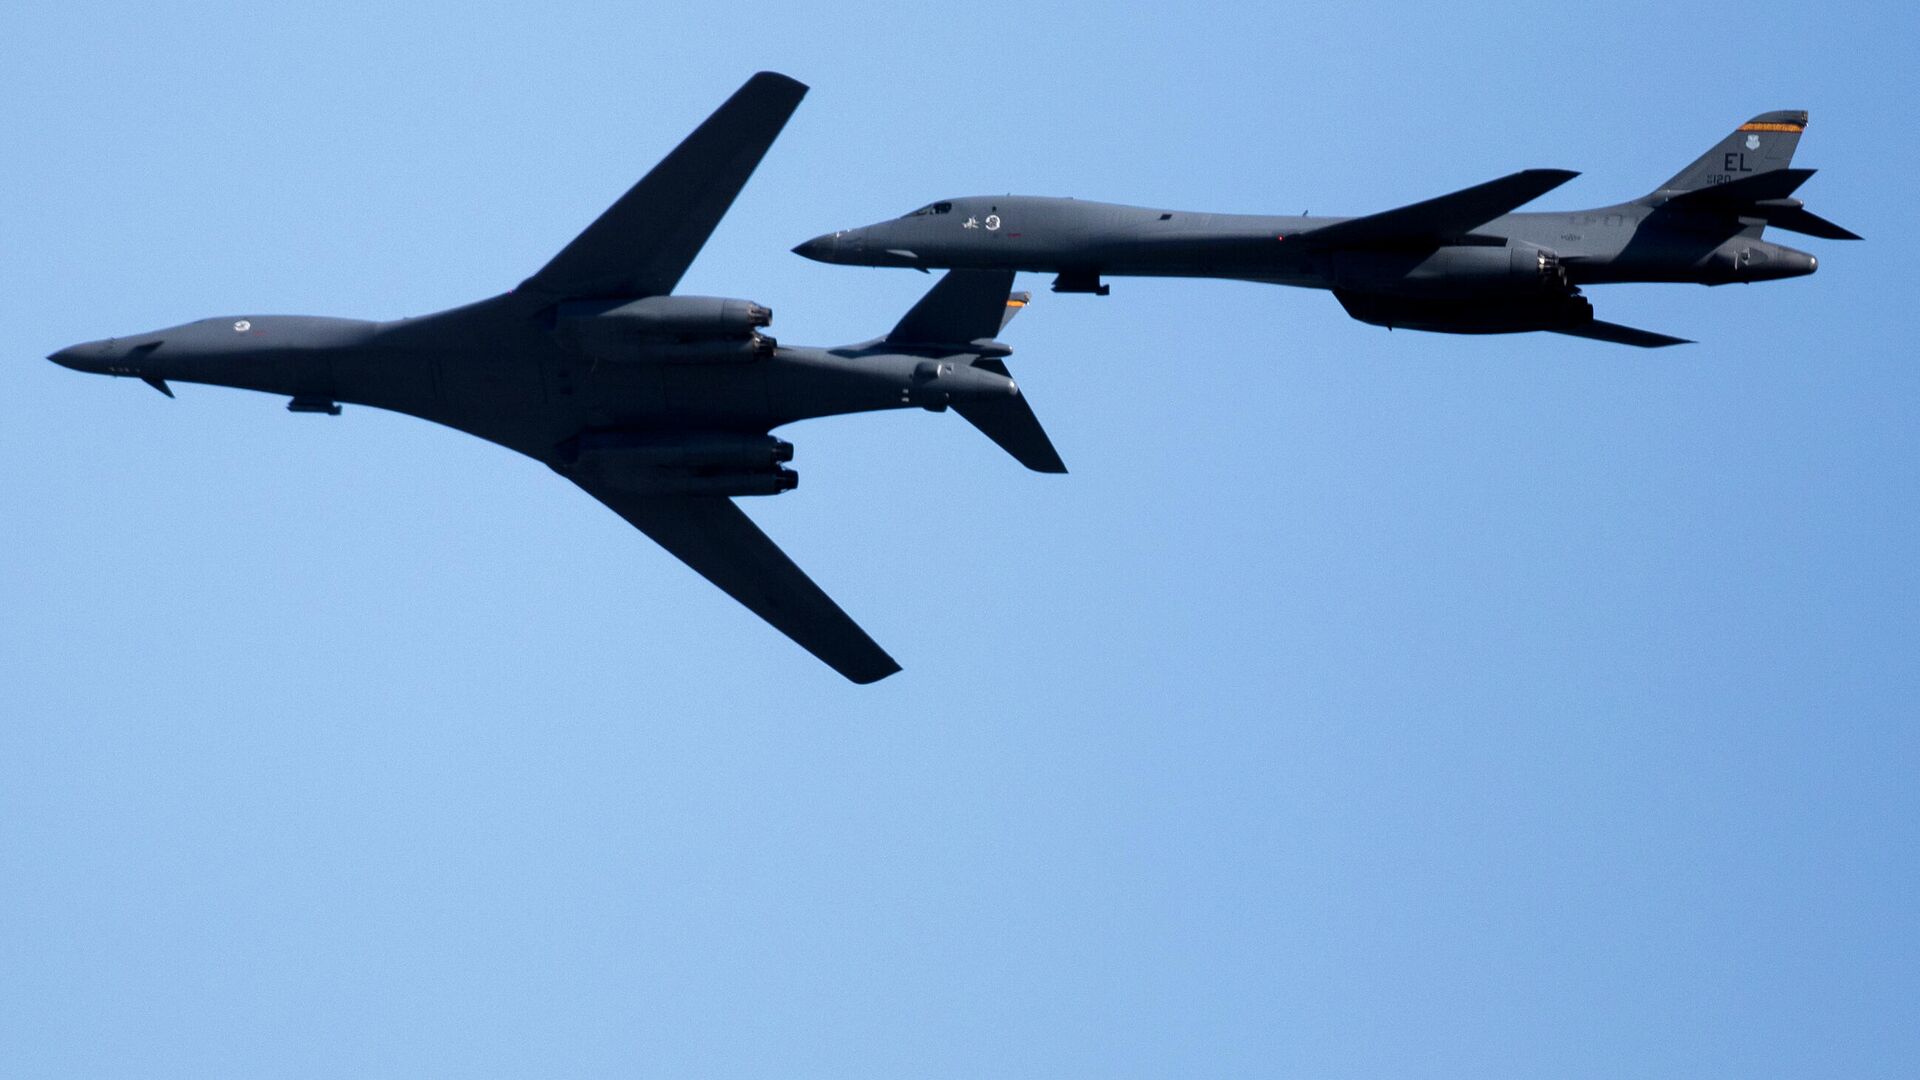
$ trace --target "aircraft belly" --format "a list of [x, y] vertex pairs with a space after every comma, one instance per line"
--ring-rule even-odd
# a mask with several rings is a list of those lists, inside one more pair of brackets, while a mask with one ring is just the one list
[[416, 354], [346, 354], [334, 359], [330, 390], [322, 395], [337, 400], [431, 418], [437, 410], [436, 365], [431, 359]]
[[664, 402], [664, 414], [676, 423], [697, 427], [726, 420], [731, 425], [766, 421], [771, 415], [768, 399], [768, 361], [746, 364], [686, 364], [662, 365], [659, 370]]
[[554, 377], [557, 392], [569, 391], [561, 400], [572, 399], [593, 418], [593, 426], [615, 426], [620, 418], [656, 417], [668, 411], [668, 400], [660, 366], [602, 364], [587, 366], [583, 363], [579, 369], [565, 368]]
[[286, 395], [331, 395], [334, 386], [333, 363], [325, 351], [291, 351], [280, 353], [267, 360], [244, 354], [199, 356], [166, 362], [159, 369], [163, 377], [176, 381], [193, 382]]
[[1307, 282], [1318, 277], [1312, 252], [1304, 248], [1289, 249], [1273, 232], [1263, 232], [1256, 235], [1237, 234], [1213, 237], [1145, 238], [1103, 245], [1096, 256], [1085, 263], [1113, 276], [1160, 276], [1257, 278]]
[[436, 366], [437, 380], [436, 402], [425, 417], [540, 458], [551, 444], [550, 432], [552, 416], [557, 410], [548, 395], [540, 364], [525, 357], [513, 358], [463, 355], [442, 357]]

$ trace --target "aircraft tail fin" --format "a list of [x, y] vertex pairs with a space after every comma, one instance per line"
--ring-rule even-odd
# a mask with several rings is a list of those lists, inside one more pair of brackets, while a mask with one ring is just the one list
[[1809, 118], [1805, 110], [1783, 110], [1761, 114], [1735, 129], [1705, 154], [1660, 186], [1655, 195], [1661, 196], [1707, 188], [1782, 169], [1788, 168]]
[[884, 339], [888, 344], [923, 346], [967, 346], [975, 341], [991, 341], [1010, 318], [1017, 297], [1010, 295], [1015, 272], [1008, 270], [951, 270], [917, 302]]
[[[1010, 292], [1014, 271], [953, 270], [944, 275], [884, 339], [887, 344], [908, 349], [937, 351], [952, 355], [973, 352], [970, 366], [1011, 379], [1002, 357], [1011, 351], [992, 339], [1028, 304], [1032, 294]], [[953, 404], [952, 409], [1030, 470], [1049, 473], [1065, 473], [1067, 469], [1022, 392], [1006, 399]]]
[[1776, 228], [1827, 239], [1858, 240], [1859, 235], [1808, 211], [1793, 194], [1816, 170], [1791, 167], [1792, 157], [1808, 120], [1806, 111], [1778, 111], [1762, 114], [1738, 128], [1712, 150], [1642, 200], [1642, 204], [1742, 220], [1748, 228], [1759, 222]]
[[1006, 300], [1000, 326], [1002, 330], [1031, 302], [1031, 292], [1009, 293]]

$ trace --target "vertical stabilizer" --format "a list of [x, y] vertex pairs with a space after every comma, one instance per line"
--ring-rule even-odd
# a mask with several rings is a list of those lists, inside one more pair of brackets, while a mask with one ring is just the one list
[[1694, 190], [1743, 179], [1789, 166], [1808, 120], [1808, 113], [1803, 110], [1784, 110], [1761, 114], [1736, 129], [1709, 151], [1661, 186], [1660, 191], [1666, 193]]
[[1009, 319], [1010, 290], [1015, 276], [1013, 271], [987, 270], [951, 270], [901, 319], [884, 340], [891, 344], [960, 346], [979, 340], [991, 340]]

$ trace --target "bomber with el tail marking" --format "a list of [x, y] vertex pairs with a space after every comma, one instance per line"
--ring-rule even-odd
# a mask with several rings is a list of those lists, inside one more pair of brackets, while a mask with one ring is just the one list
[[1052, 273], [1054, 291], [1108, 294], [1107, 276], [1215, 277], [1331, 290], [1352, 318], [1387, 327], [1470, 334], [1546, 331], [1644, 347], [1684, 344], [1683, 339], [1596, 319], [1582, 287], [1621, 282], [1689, 282], [1710, 285], [1771, 280], [1810, 274], [1818, 265], [1814, 255], [1762, 239], [1767, 226], [1826, 239], [1860, 239], [1855, 234], [1812, 213], [1794, 195], [1815, 170], [1790, 167], [1808, 119], [1805, 111], [1777, 111], [1756, 116], [1650, 194], [1625, 203], [1573, 212], [1518, 212], [1518, 208], [1578, 175], [1562, 169], [1530, 169], [1411, 205], [1360, 217], [1270, 216], [1191, 213], [1049, 197], [983, 196], [936, 201], [895, 220], [818, 236], [793, 249], [806, 257], [830, 263], [918, 268], [990, 268]]

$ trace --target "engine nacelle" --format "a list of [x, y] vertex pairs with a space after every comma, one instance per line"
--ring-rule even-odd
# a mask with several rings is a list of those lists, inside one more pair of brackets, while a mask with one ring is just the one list
[[748, 337], [736, 339], [696, 339], [684, 341], [638, 341], [605, 345], [598, 351], [588, 350], [593, 357], [626, 363], [655, 364], [690, 363], [746, 363], [771, 357], [777, 349], [777, 341], [772, 337], [755, 333]]
[[555, 448], [564, 473], [602, 486], [638, 495], [688, 495], [743, 496], [779, 494], [797, 487], [798, 473], [781, 466], [793, 458], [793, 445], [770, 435], [712, 433], [679, 435], [616, 431], [589, 431], [573, 437]]
[[1366, 292], [1406, 292], [1429, 296], [1473, 296], [1504, 293], [1562, 292], [1568, 287], [1568, 279], [1556, 253], [1548, 249], [1517, 243], [1512, 246], [1449, 245], [1429, 252], [1340, 251], [1333, 256], [1337, 287]]
[[673, 470], [637, 471], [602, 480], [607, 486], [638, 495], [758, 496], [780, 494], [798, 487], [798, 475], [795, 471], [777, 467], [769, 470], [749, 472], [695, 473]]
[[595, 358], [627, 363], [744, 362], [770, 357], [777, 346], [773, 338], [756, 332], [771, 323], [771, 309], [746, 300], [688, 296], [659, 296], [630, 301], [580, 301], [561, 303], [554, 312], [554, 334], [564, 345]]
[[567, 441], [557, 449], [563, 463], [603, 470], [640, 469], [759, 470], [768, 469], [793, 460], [793, 445], [770, 435], [703, 434], [677, 435], [615, 431], [587, 431]]
[[578, 301], [562, 303], [555, 314], [560, 325], [586, 318], [601, 326], [616, 326], [627, 335], [665, 340], [680, 340], [696, 337], [742, 337], [770, 324], [772, 313], [767, 307], [746, 300], [712, 297], [670, 295], [649, 297], [631, 301]]

